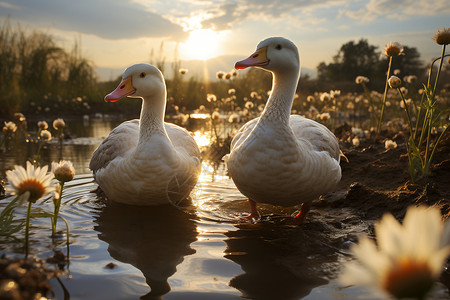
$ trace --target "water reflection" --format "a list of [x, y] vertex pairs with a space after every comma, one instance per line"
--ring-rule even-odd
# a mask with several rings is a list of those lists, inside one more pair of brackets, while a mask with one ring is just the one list
[[313, 288], [328, 283], [329, 267], [337, 262], [337, 256], [334, 250], [324, 246], [319, 237], [321, 233], [314, 230], [277, 225], [269, 223], [261, 224], [244, 224], [235, 226], [240, 230], [227, 232], [225, 235], [229, 238], [224, 241], [227, 245], [225, 258], [229, 259], [241, 266], [245, 273], [236, 276], [230, 280], [229, 284], [242, 292], [245, 298], [258, 299], [299, 299], [309, 294]]
[[141, 270], [151, 290], [143, 299], [157, 299], [171, 290], [167, 280], [176, 272], [177, 265], [181, 263], [186, 255], [190, 255], [195, 253], [190, 244], [196, 240], [198, 234], [196, 226], [190, 215], [171, 205], [150, 207], [140, 207], [130, 206], [114, 203], [110, 203], [100, 212], [96, 221], [98, 225], [94, 228], [101, 233], [97, 237], [109, 244], [108, 251], [112, 257], [119, 261], [130, 264]]

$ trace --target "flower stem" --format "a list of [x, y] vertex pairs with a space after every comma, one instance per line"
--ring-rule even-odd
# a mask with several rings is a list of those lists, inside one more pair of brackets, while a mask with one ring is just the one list
[[401, 97], [404, 104], [406, 113], [407, 115], [409, 127], [410, 132], [410, 136], [412, 139], [413, 135], [413, 129], [412, 125], [411, 118], [408, 106], [406, 102], [403, 94], [400, 88], [397, 88], [398, 91]]
[[69, 240], [69, 226], [67, 221], [64, 217], [60, 216], [58, 217], [60, 218], [65, 222], [66, 226], [66, 237], [67, 253], [67, 260], [69, 260], [70, 253], [69, 252], [69, 245], [70, 241]]
[[29, 242], [29, 227], [31, 211], [32, 202], [30, 200], [28, 203], [28, 206], [26, 218], [25, 238], [25, 258], [29, 257], [28, 256]]
[[53, 237], [56, 233], [56, 228], [58, 216], [62, 198], [62, 193], [64, 186], [64, 182], [60, 181], [60, 185], [61, 187], [58, 198], [54, 200], [54, 214], [52, 220], [52, 235]]
[[382, 120], [384, 112], [386, 99], [388, 87], [388, 83], [390, 72], [392, 61], [392, 56], [390, 56], [388, 68], [386, 80], [385, 85], [384, 95], [383, 98], [381, 110], [380, 117], [377, 128], [377, 133], [379, 134], [380, 132]]
[[437, 88], [438, 81], [440, 76], [441, 68], [442, 70], [443, 60], [445, 55], [445, 51], [446, 45], [444, 44], [442, 48], [442, 52], [440, 61], [437, 73], [433, 90], [433, 94], [432, 95], [434, 100], [434, 96]]

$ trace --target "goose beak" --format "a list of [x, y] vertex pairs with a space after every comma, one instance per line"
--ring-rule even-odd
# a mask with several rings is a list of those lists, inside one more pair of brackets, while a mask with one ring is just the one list
[[117, 88], [113, 91], [104, 97], [105, 102], [115, 102], [122, 98], [129, 96], [135, 93], [136, 91], [132, 84], [132, 77], [130, 76], [121, 81]]
[[255, 66], [255, 67], [260, 66], [264, 66], [266, 65], [271, 61], [266, 57], [267, 47], [262, 47], [264, 48], [257, 49], [252, 55], [245, 59], [237, 62], [235, 64], [235, 69], [244, 69], [248, 67]]

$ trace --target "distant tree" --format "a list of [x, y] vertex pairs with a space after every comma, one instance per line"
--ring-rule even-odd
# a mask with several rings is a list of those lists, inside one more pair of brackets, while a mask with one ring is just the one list
[[[379, 88], [383, 86], [386, 74], [388, 60], [384, 58], [374, 45], [370, 45], [366, 39], [362, 39], [357, 42], [351, 41], [342, 45], [338, 52], [333, 58], [332, 62], [328, 64], [321, 62], [317, 67], [318, 79], [322, 87], [324, 86], [336, 88], [336, 84], [341, 87], [346, 86], [352, 86], [343, 82], [353, 82], [358, 75], [367, 76], [371, 81], [372, 88]], [[420, 59], [420, 55], [416, 48], [412, 47], [404, 46], [404, 51], [405, 55], [397, 56], [393, 59], [392, 64], [391, 71], [398, 69], [401, 75], [415, 75], [419, 77], [424, 74], [424, 69], [422, 61]]]
[[376, 46], [370, 45], [366, 39], [362, 39], [356, 43], [353, 41], [347, 42], [346, 44], [342, 45], [338, 52], [333, 58], [333, 62], [327, 65], [323, 62], [320, 63], [317, 68], [318, 74], [318, 78], [323, 79], [337, 81], [341, 81], [354, 80], [356, 76], [361, 75], [372, 77], [376, 71], [380, 55]]

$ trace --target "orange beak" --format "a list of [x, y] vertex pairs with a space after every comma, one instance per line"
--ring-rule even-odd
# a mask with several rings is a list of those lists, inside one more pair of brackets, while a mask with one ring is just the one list
[[265, 47], [255, 51], [252, 55], [245, 59], [237, 62], [235, 64], [235, 69], [244, 69], [248, 67], [255, 66], [255, 67], [259, 66], [263, 66], [267, 65], [270, 61], [271, 60], [267, 59], [266, 53], [267, 51], [267, 47]]
[[129, 96], [135, 93], [136, 89], [133, 87], [132, 82], [132, 77], [130, 76], [121, 81], [117, 88], [113, 91], [104, 97], [105, 102], [115, 102], [122, 98]]

